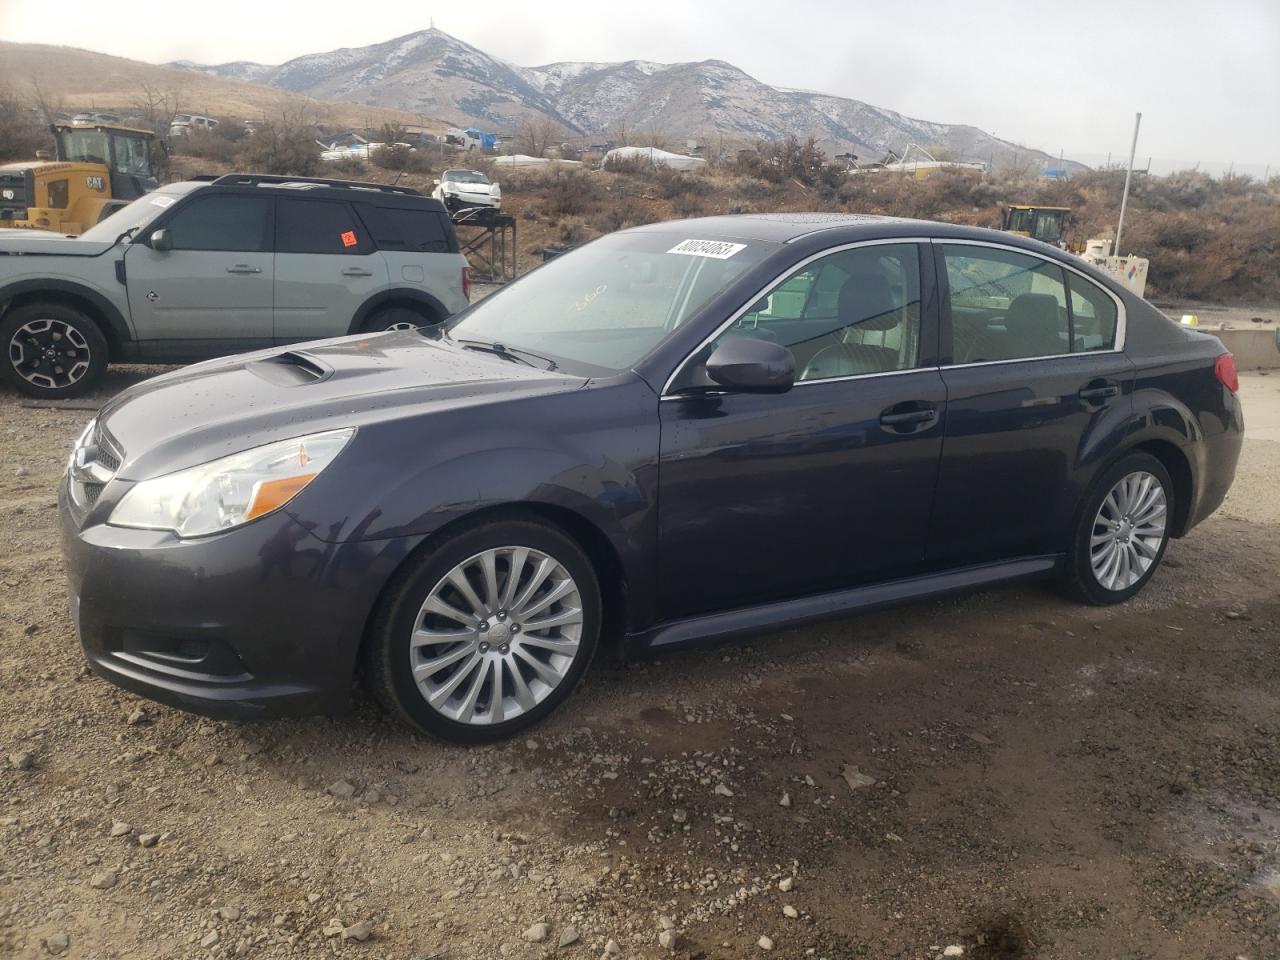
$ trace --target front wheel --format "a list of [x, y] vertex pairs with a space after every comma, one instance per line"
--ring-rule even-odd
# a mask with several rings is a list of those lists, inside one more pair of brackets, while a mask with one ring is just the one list
[[429, 325], [433, 322], [414, 310], [404, 307], [391, 307], [380, 310], [371, 316], [363, 325], [363, 332], [372, 333], [415, 329]]
[[461, 531], [412, 563], [391, 586], [367, 638], [365, 673], [373, 693], [392, 711], [414, 727], [445, 740], [471, 742], [501, 739], [534, 725], [564, 700], [578, 683], [596, 648], [601, 620], [601, 603], [597, 577], [585, 553], [559, 529], [538, 520], [515, 518], [485, 522]]
[[5, 351], [0, 370], [0, 377], [21, 393], [42, 399], [60, 399], [78, 396], [92, 388], [102, 376], [107, 366], [108, 350], [105, 338], [93, 320], [77, 309], [57, 303], [32, 303], [11, 311], [0, 325], [0, 344]]
[[1147, 453], [1133, 453], [1122, 458], [1099, 477], [1086, 498], [1074, 536], [1067, 579], [1069, 592], [1083, 602], [1098, 605], [1121, 603], [1137, 594], [1153, 576], [1162, 559], [1167, 546], [1174, 502], [1173, 482], [1162, 462]]

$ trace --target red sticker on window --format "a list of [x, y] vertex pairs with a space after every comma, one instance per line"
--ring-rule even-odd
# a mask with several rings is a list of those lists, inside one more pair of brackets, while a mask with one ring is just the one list
[[356, 246], [358, 242], [356, 235], [354, 231], [345, 231], [340, 235], [341, 241], [344, 247], [349, 247]]

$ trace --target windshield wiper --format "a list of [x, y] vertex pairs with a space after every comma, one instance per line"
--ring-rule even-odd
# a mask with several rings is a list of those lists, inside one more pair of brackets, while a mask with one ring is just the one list
[[552, 371], [557, 368], [556, 362], [548, 358], [522, 348], [513, 348], [496, 341], [488, 341], [476, 339], [452, 338], [464, 348], [490, 353], [494, 355], [530, 366], [536, 366], [526, 357], [531, 357], [546, 364], [546, 370]]
[[140, 226], [133, 226], [124, 231], [115, 239], [114, 244], [118, 244], [124, 240], [131, 239], [134, 233], [136, 233]]

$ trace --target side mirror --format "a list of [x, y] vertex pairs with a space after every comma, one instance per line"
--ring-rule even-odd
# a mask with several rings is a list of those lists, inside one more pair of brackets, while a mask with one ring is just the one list
[[725, 341], [715, 348], [705, 364], [707, 375], [715, 383], [730, 389], [747, 392], [781, 393], [790, 389], [795, 382], [795, 359], [790, 350], [776, 343], [754, 338], [735, 337]]
[[149, 237], [149, 244], [154, 251], [159, 252], [167, 252], [173, 249], [171, 236], [168, 230], [162, 228], [152, 232]]

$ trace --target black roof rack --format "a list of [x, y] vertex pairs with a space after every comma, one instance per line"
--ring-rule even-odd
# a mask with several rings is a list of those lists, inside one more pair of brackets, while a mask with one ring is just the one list
[[364, 190], [403, 195], [420, 196], [420, 192], [412, 188], [359, 181], [291, 176], [255, 174], [227, 174], [213, 180], [213, 184], [228, 185], [277, 185], [302, 184], [354, 190]]

